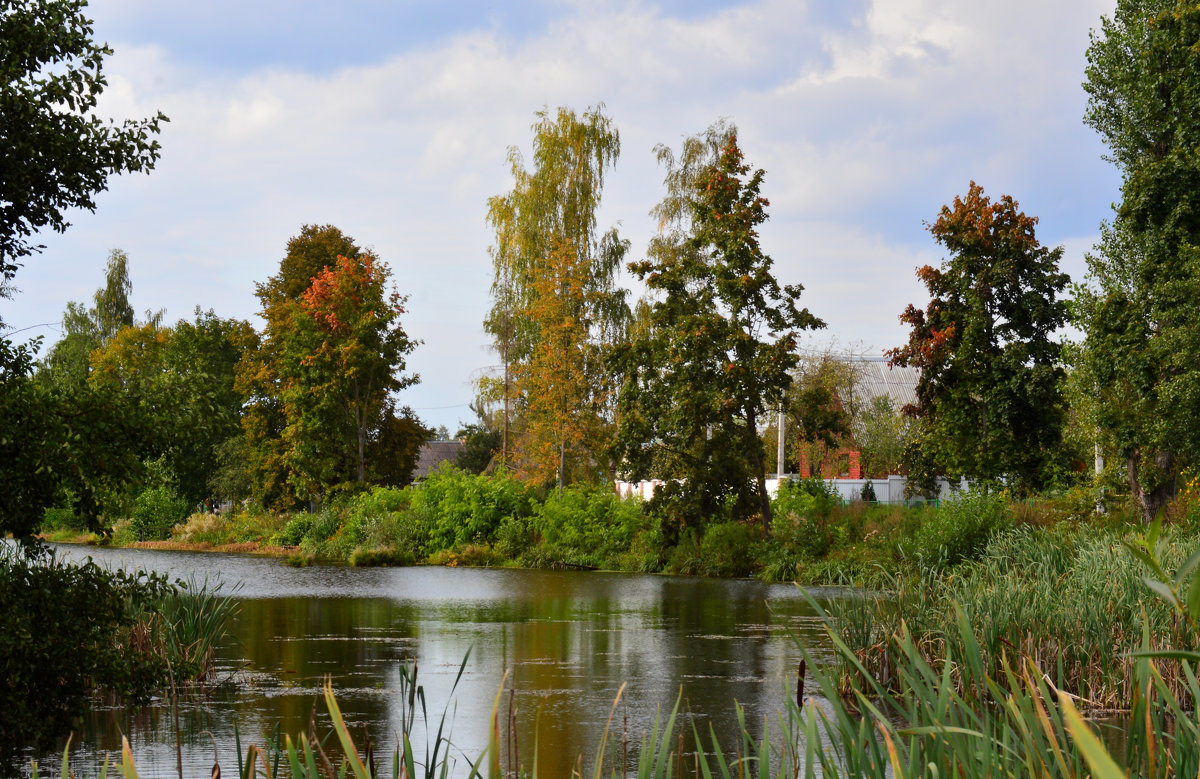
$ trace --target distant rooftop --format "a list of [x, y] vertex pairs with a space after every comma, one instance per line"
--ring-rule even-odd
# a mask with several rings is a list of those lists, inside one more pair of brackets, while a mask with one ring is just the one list
[[914, 367], [890, 367], [887, 362], [876, 360], [853, 361], [856, 377], [854, 392], [856, 402], [864, 406], [876, 397], [885, 396], [890, 398], [894, 408], [897, 412], [906, 405], [917, 403], [916, 388], [920, 373], [919, 369]]
[[465, 447], [461, 441], [454, 440], [452, 441], [429, 441], [423, 444], [418, 453], [417, 464], [412, 476], [414, 480], [425, 478], [431, 473], [439, 469], [443, 462], [454, 463], [459, 453]]

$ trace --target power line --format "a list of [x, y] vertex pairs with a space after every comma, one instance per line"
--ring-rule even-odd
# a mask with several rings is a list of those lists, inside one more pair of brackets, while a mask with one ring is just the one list
[[41, 323], [10, 331], [6, 335], [14, 335], [29, 330], [41, 327], [56, 327], [60, 324], [57, 322], [49, 322], [45, 323]]

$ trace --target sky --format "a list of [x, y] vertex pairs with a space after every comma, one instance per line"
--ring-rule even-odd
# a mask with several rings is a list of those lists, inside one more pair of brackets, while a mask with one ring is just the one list
[[[770, 219], [759, 235], [780, 282], [805, 286], [801, 300], [828, 328], [804, 339], [805, 347], [878, 354], [907, 340], [898, 316], [907, 304], [929, 301], [913, 270], [945, 258], [926, 230], [939, 211], [976, 180], [990, 196], [1012, 195], [1038, 223], [1041, 243], [1064, 248], [1063, 270], [1082, 282], [1087, 253], [1119, 197], [1120, 177], [1096, 135], [1083, 124], [1085, 49], [1113, 0], [1016, 0], [990, 4], [951, 0], [662, 0], [514, 0], [506, 2], [211, 0], [201, 3], [101, 0], [89, 8], [97, 38], [113, 47], [100, 113], [123, 119], [166, 113], [161, 158], [153, 173], [113, 178], [92, 212], [72, 212], [67, 233], [39, 235], [47, 250], [28, 259], [15, 278], [16, 296], [0, 305], [7, 331], [54, 341], [67, 301], [91, 301], [112, 248], [128, 252], [135, 310], [165, 310], [167, 322], [190, 317], [196, 306], [261, 325], [253, 286], [276, 272], [288, 240], [306, 224], [334, 224], [390, 265], [397, 290], [408, 297], [405, 330], [422, 341], [407, 363], [422, 379], [399, 397], [428, 423], [454, 429], [471, 420], [472, 380], [497, 362], [482, 327], [492, 275], [485, 201], [512, 188], [506, 154], [512, 145], [529, 155], [536, 110], [603, 105], [620, 132], [621, 156], [606, 180], [598, 223], [631, 241], [629, 260], [642, 258], [656, 226], [647, 214], [665, 192], [653, 147], [678, 145], [722, 118], [735, 123], [747, 162], [764, 170]], [[621, 282], [638, 295], [638, 284], [626, 272]]]

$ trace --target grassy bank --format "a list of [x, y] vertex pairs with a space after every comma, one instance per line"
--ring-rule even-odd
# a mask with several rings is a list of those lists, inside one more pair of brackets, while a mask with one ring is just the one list
[[[538, 490], [505, 475], [476, 476], [447, 467], [413, 488], [380, 488], [343, 498], [315, 512], [273, 513], [251, 506], [227, 514], [196, 513], [175, 525], [119, 520], [107, 539], [91, 538], [115, 544], [283, 555], [298, 563], [327, 562], [357, 565], [425, 564], [587, 568], [727, 577], [754, 576], [766, 581], [889, 586], [892, 578], [947, 571], [979, 558], [991, 538], [1013, 528], [1062, 528], [1066, 534], [1120, 532], [1136, 528], [1118, 513], [1093, 517], [1094, 499], [1086, 492], [1014, 504], [1005, 492], [961, 495], [938, 506], [906, 507], [842, 501], [829, 494], [822, 482], [814, 480], [787, 485], [773, 502], [772, 533], [766, 538], [758, 521], [736, 522], [717, 516], [683, 529], [656, 515], [653, 504], [618, 499], [605, 487], [570, 487], [562, 492]], [[82, 540], [70, 527], [46, 524], [48, 540]]]

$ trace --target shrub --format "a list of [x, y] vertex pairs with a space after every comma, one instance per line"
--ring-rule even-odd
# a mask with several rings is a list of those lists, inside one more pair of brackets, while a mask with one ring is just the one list
[[171, 532], [172, 538], [182, 543], [197, 544], [219, 544], [225, 541], [227, 534], [226, 521], [216, 514], [197, 512], [188, 517], [185, 523], [174, 527]]
[[83, 531], [88, 529], [88, 523], [83, 518], [78, 516], [71, 507], [55, 507], [45, 509], [41, 526], [41, 530], [48, 533], [60, 531]]
[[392, 548], [405, 562], [397, 564], [410, 564], [424, 558], [427, 553], [430, 529], [423, 515], [412, 511], [396, 511], [379, 516], [365, 519], [358, 526], [361, 543], [365, 548]]
[[831, 535], [823, 519], [817, 515], [806, 515], [790, 512], [784, 515], [776, 515], [772, 525], [772, 533], [786, 551], [790, 552], [795, 557], [801, 559], [816, 559], [827, 554], [832, 544]]
[[10, 749], [46, 743], [69, 730], [73, 718], [82, 713], [94, 683], [120, 696], [139, 703], [166, 681], [166, 666], [151, 649], [148, 631], [135, 631], [132, 604], [152, 602], [168, 589], [165, 579], [142, 573], [110, 572], [89, 561], [81, 566], [64, 562], [43, 550], [27, 556], [11, 545], [0, 551], [0, 662], [6, 678], [0, 688], [0, 747]]
[[665, 568], [670, 573], [682, 575], [702, 575], [705, 571], [700, 545], [692, 528], [684, 528], [679, 535], [679, 542], [671, 552]]
[[606, 488], [584, 487], [571, 487], [559, 493], [551, 493], [542, 505], [537, 508], [531, 523], [532, 528], [540, 535], [544, 543], [558, 554], [560, 559], [577, 564], [605, 567], [615, 562], [621, 554], [628, 551], [636, 533], [643, 524], [640, 502], [622, 500]]
[[826, 517], [834, 507], [841, 505], [841, 500], [823, 479], [813, 477], [804, 479], [787, 481], [780, 484], [778, 493], [772, 504], [772, 516], [782, 516], [790, 514], [814, 519]]
[[709, 525], [700, 544], [700, 556], [703, 563], [704, 571], [707, 575], [722, 577], [746, 577], [752, 572], [754, 557], [752, 553], [755, 542], [760, 533], [743, 523], [737, 522], [727, 522]]
[[650, 573], [656, 573], [664, 570], [667, 558], [662, 529], [658, 523], [653, 522], [635, 533], [629, 551], [618, 557], [618, 567], [622, 570]]
[[135, 499], [131, 520], [133, 530], [139, 540], [162, 540], [169, 536], [171, 528], [185, 519], [189, 513], [190, 505], [187, 499], [178, 494], [174, 488], [165, 483], [142, 490]]
[[495, 550], [500, 554], [510, 559], [528, 562], [525, 556], [532, 551], [539, 541], [532, 524], [531, 518], [510, 516], [504, 518], [496, 532]]
[[916, 561], [923, 566], [947, 566], [978, 557], [993, 534], [1012, 525], [1008, 493], [1004, 491], [966, 492], [944, 502], [937, 508], [927, 513], [913, 533], [911, 552]]
[[494, 543], [496, 533], [505, 517], [531, 516], [532, 512], [532, 493], [521, 483], [506, 475], [479, 476], [468, 474], [446, 463], [440, 470], [432, 474], [418, 487], [413, 490], [412, 510], [423, 515], [430, 524], [430, 548], [435, 549], [461, 548], [469, 544]]
[[412, 502], [413, 490], [391, 487], [375, 487], [369, 491], [357, 494], [348, 500], [345, 507], [347, 515], [351, 518], [360, 521], [371, 518], [375, 518], [396, 512], [408, 511]]
[[277, 536], [277, 542], [283, 546], [299, 546], [307, 534], [313, 523], [313, 516], [306, 513], [301, 513], [291, 516]]
[[760, 580], [769, 583], [775, 583], [795, 580], [797, 572], [797, 561], [794, 555], [785, 549], [776, 540], [772, 540], [759, 545], [757, 552], [760, 566], [757, 576]]

